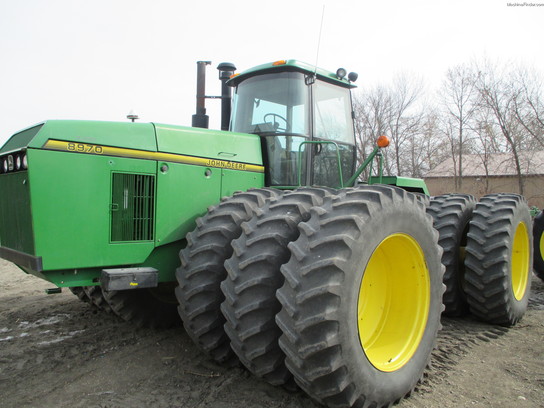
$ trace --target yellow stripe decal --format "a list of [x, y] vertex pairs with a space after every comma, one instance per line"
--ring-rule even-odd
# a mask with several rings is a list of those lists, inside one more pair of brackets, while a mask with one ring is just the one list
[[263, 173], [265, 168], [259, 165], [214, 159], [189, 156], [178, 154], [147, 151], [82, 143], [71, 142], [49, 139], [43, 147], [44, 149], [96, 155], [112, 156], [132, 158], [153, 160], [170, 162], [211, 167]]

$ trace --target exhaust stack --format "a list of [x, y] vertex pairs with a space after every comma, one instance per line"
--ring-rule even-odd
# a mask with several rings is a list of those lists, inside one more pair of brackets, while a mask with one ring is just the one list
[[229, 130], [231, 109], [231, 87], [227, 86], [226, 82], [229, 79], [236, 69], [235, 65], [227, 62], [223, 62], [218, 65], [217, 68], [219, 71], [219, 78], [221, 81], [221, 130], [225, 131]]
[[205, 88], [206, 66], [211, 64], [211, 61], [197, 61], [197, 83], [196, 106], [196, 114], [192, 115], [192, 127], [207, 128], [209, 127], [209, 118], [206, 114], [205, 101]]
[[221, 63], [216, 67], [219, 71], [219, 78], [222, 84], [221, 89], [221, 96], [206, 96], [205, 88], [206, 74], [206, 66], [211, 64], [211, 61], [197, 61], [197, 84], [196, 107], [196, 114], [192, 115], [192, 127], [209, 128], [209, 117], [206, 113], [205, 102], [205, 98], [216, 99], [221, 99], [221, 130], [228, 130], [230, 124], [231, 102], [231, 89], [226, 83], [236, 69], [234, 64], [226, 62]]

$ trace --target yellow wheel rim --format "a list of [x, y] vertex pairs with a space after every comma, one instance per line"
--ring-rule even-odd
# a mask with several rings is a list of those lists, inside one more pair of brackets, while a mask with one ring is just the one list
[[[539, 245], [540, 251], [538, 255], [543, 262], [544, 260], [544, 232], [543, 232], [540, 237], [540, 240]], [[536, 257], [536, 254], [535, 255]]]
[[415, 239], [405, 234], [392, 234], [382, 241], [374, 251], [367, 265], [360, 288], [358, 302], [358, 326], [360, 341], [365, 354], [374, 367], [385, 372], [391, 372], [400, 369], [409, 361], [417, 350], [424, 333], [428, 317], [430, 301], [430, 278], [423, 251]]
[[515, 233], [512, 250], [511, 269], [512, 290], [515, 297], [518, 301], [522, 300], [526, 292], [529, 275], [529, 264], [530, 258], [529, 239], [526, 226], [522, 221], [518, 226]]

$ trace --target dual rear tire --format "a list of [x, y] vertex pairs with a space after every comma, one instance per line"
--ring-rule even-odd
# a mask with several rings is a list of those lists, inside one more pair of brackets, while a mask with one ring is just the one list
[[471, 195], [455, 194], [432, 197], [427, 212], [433, 216], [434, 226], [439, 232], [440, 237], [439, 241], [444, 251], [442, 261], [446, 269], [444, 280], [446, 287], [444, 295], [445, 314], [449, 316], [461, 316], [469, 312], [480, 319], [490, 323], [511, 326], [521, 319], [527, 307], [531, 280], [532, 250], [532, 237], [529, 207], [523, 197], [515, 194], [492, 194], [482, 197], [478, 203]]
[[534, 218], [533, 227], [533, 236], [534, 260], [533, 265], [535, 274], [542, 280], [544, 281], [544, 211], [542, 211]]
[[442, 262], [445, 267], [444, 282], [446, 287], [443, 298], [445, 309], [444, 314], [448, 316], [462, 316], [468, 314], [469, 306], [464, 291], [464, 285], [465, 269], [464, 265], [466, 244], [469, 225], [476, 203], [475, 199], [472, 195], [458, 194], [449, 194], [432, 197], [426, 211], [433, 217], [434, 227], [439, 233], [439, 243], [443, 250]]
[[469, 229], [466, 250], [465, 292], [472, 314], [490, 323], [508, 326], [512, 326], [522, 318], [527, 308], [531, 282], [533, 259], [533, 244], [532, 223], [528, 205], [523, 197], [513, 194], [492, 194], [483, 197], [475, 207]]

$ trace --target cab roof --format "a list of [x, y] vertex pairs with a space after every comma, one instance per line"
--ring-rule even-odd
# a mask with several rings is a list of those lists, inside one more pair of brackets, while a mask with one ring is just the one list
[[317, 78], [346, 88], [353, 88], [357, 87], [346, 78], [339, 79], [335, 72], [333, 72], [318, 68], [313, 65], [301, 61], [290, 59], [292, 60], [283, 60], [267, 63], [251, 68], [233, 76], [227, 83], [230, 86], [236, 86], [247, 78], [261, 74], [277, 72], [299, 72], [311, 75], [316, 74]]

